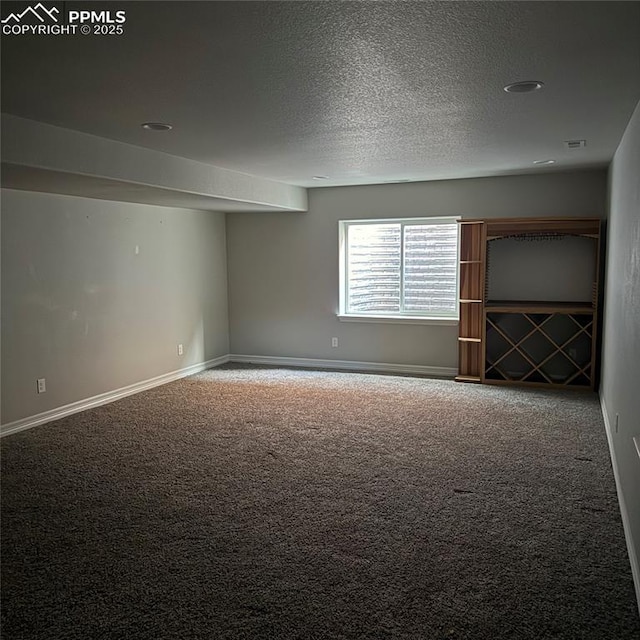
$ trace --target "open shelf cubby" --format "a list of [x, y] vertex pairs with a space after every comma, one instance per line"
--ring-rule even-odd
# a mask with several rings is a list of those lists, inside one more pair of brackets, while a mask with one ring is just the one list
[[596, 362], [595, 362], [598, 313], [598, 285], [600, 220], [592, 218], [570, 219], [539, 219], [463, 220], [461, 224], [459, 359], [459, 381], [594, 389]]

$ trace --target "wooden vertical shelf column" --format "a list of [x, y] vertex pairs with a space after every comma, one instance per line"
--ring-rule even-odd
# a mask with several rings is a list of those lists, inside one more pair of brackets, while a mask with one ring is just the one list
[[460, 223], [460, 250], [459, 273], [460, 280], [459, 335], [459, 374], [455, 380], [467, 382], [481, 382], [484, 361], [483, 338], [483, 314], [486, 237], [485, 225], [483, 221], [462, 221]]

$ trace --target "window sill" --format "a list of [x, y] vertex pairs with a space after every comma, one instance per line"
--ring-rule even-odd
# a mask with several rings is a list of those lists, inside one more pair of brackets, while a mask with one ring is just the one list
[[458, 318], [441, 318], [435, 317], [431, 318], [425, 317], [395, 316], [382, 316], [366, 315], [344, 314], [337, 314], [338, 320], [342, 322], [382, 323], [397, 324], [428, 325], [440, 325], [457, 326], [459, 322]]

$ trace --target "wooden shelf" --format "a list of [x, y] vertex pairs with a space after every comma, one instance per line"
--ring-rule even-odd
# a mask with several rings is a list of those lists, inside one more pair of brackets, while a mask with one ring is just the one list
[[[597, 351], [598, 289], [600, 220], [596, 218], [498, 218], [460, 220], [459, 300], [460, 316], [458, 342], [459, 362], [457, 381], [507, 385], [514, 384], [552, 388], [594, 389]], [[584, 253], [593, 255], [584, 260], [584, 274], [592, 268], [594, 281], [589, 294], [584, 283], [577, 287], [558, 287], [553, 271], [533, 287], [523, 274], [523, 281], [518, 280], [518, 269], [522, 270], [532, 255], [531, 251], [519, 250], [516, 243], [502, 245], [502, 239], [534, 239], [542, 242], [541, 252], [549, 251], [549, 242], [567, 236], [596, 239], [595, 252], [592, 244]], [[491, 284], [499, 297], [520, 295], [524, 298], [546, 292], [550, 297], [580, 297], [579, 301], [549, 300], [488, 299]], [[503, 263], [492, 280], [488, 267], [490, 245], [494, 259], [498, 245], [511, 262]], [[500, 244], [489, 244], [495, 239]], [[506, 277], [497, 279], [497, 273]]]
[[480, 383], [482, 379], [478, 376], [469, 376], [459, 375], [455, 377], [455, 381], [463, 382]]
[[497, 312], [540, 313], [555, 313], [594, 314], [593, 306], [588, 302], [557, 302], [553, 301], [549, 302], [535, 301], [489, 301], [485, 303], [485, 310]]

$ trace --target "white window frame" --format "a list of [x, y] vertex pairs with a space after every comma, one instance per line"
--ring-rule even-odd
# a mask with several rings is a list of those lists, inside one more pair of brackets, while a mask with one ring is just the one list
[[[359, 314], [347, 313], [348, 269], [347, 242], [348, 227], [352, 225], [380, 224], [401, 224], [401, 242], [404, 242], [404, 226], [408, 225], [451, 224], [460, 220], [461, 216], [441, 217], [389, 218], [340, 220], [338, 224], [339, 230], [339, 308], [337, 316], [340, 321], [351, 322], [386, 323], [448, 325], [457, 325], [459, 321], [459, 273], [460, 235], [458, 231], [458, 240], [456, 264], [456, 309], [455, 316], [425, 315], [421, 312], [403, 312], [399, 314], [384, 314], [379, 312], [370, 314]], [[402, 247], [401, 252], [402, 264], [404, 261], [404, 251]]]

